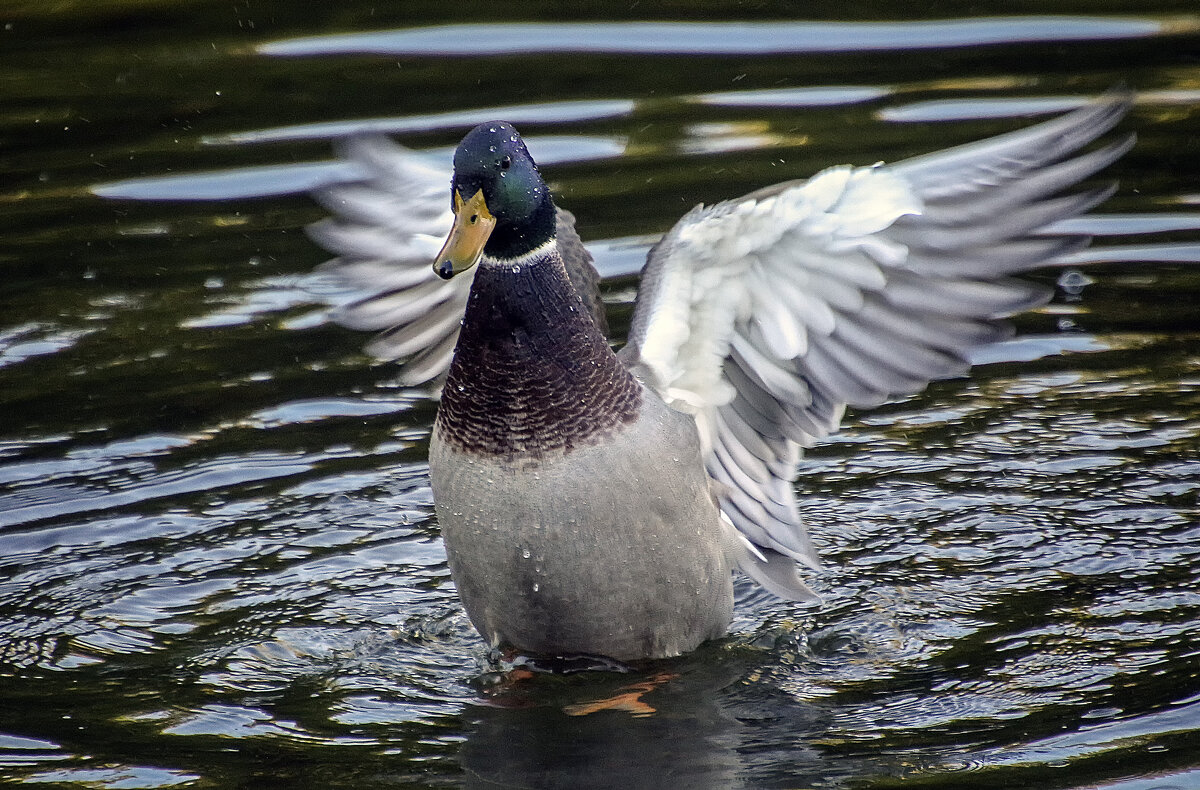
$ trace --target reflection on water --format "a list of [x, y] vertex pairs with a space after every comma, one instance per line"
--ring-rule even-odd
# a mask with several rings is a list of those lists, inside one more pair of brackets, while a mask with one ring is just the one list
[[821, 782], [847, 769], [830, 767], [807, 741], [828, 727], [827, 712], [765, 686], [748, 691], [739, 682], [758, 662], [747, 657], [707, 648], [699, 657], [671, 662], [633, 678], [620, 675], [576, 681], [561, 691], [548, 679], [529, 692], [518, 687], [489, 695], [486, 705], [472, 707], [460, 761], [467, 776], [466, 787], [529, 786], [552, 788], [658, 788], [666, 781], [682, 786], [705, 788], [760, 787], [786, 776], [789, 782]]
[[[671, 9], [615, 9], [599, 24], [533, 2], [470, 24], [457, 11], [357, 4], [302, 8], [268, 1], [248, 5], [111, 3], [71, 12], [18, 3], [1, 29], [4, 236], [0, 326], [0, 776], [32, 785], [101, 787], [659, 787], [933, 786], [1166, 788], [1195, 786], [1200, 771], [1199, 400], [1200, 259], [1194, 9], [1186, 2], [1106, 3], [1091, 16], [999, 16], [1011, 10], [984, 2], [975, 18], [923, 20], [892, 6], [857, 6], [846, 20], [766, 19], [740, 6], [704, 21]], [[429, 391], [404, 388], [360, 351], [364, 338], [331, 325], [329, 311], [357, 295], [313, 270], [323, 257], [300, 230], [322, 213], [298, 192], [355, 174], [331, 160], [330, 139], [381, 130], [441, 157], [484, 115], [518, 121], [563, 205], [574, 211], [608, 284], [611, 324], [623, 333], [645, 250], [686, 209], [839, 163], [892, 160], [1011, 128], [1122, 83], [1136, 89], [1138, 146], [1112, 170], [1123, 186], [1101, 215], [1067, 223], [1097, 242], [1038, 278], [1059, 290], [1049, 308], [1020, 320], [1017, 338], [979, 351], [971, 377], [848, 419], [846, 430], [812, 451], [796, 487], [827, 569], [815, 582], [826, 606], [800, 610], [740, 584], [734, 635], [693, 655], [630, 672], [531, 677], [493, 667], [457, 603], [433, 519], [424, 455], [435, 406]]]
[[296, 56], [361, 53], [434, 56], [489, 56], [536, 53], [610, 53], [656, 55], [760, 55], [883, 50], [917, 50], [1050, 41], [1055, 42], [1140, 38], [1171, 33], [1196, 32], [1196, 18], [1050, 16], [1046, 17], [998, 17], [956, 20], [839, 23], [786, 21], [698, 23], [694, 22], [657, 22], [452, 25], [273, 42], [259, 47], [259, 51], [267, 55]]

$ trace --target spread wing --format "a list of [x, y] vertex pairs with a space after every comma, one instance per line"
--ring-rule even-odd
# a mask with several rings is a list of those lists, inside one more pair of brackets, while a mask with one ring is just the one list
[[338, 323], [353, 329], [381, 332], [366, 346], [369, 353], [386, 360], [408, 359], [400, 374], [402, 383], [419, 384], [437, 377], [449, 367], [474, 271], [448, 281], [438, 278], [430, 266], [453, 224], [449, 196], [451, 168], [379, 136], [350, 138], [339, 143], [339, 156], [357, 165], [364, 175], [361, 181], [333, 185], [313, 194], [315, 199], [335, 215], [309, 226], [310, 237], [338, 257], [322, 266], [348, 284], [374, 293], [340, 308], [333, 316]]
[[888, 166], [831, 168], [806, 181], [781, 184], [737, 200], [692, 210], [651, 251], [643, 276], [625, 357], [646, 382], [675, 407], [694, 414], [707, 447], [706, 464], [725, 513], [749, 544], [740, 562], [745, 571], [775, 594], [799, 600], [813, 595], [797, 576], [795, 561], [817, 569], [817, 557], [799, 517], [792, 486], [801, 449], [836, 430], [846, 405], [864, 409], [923, 389], [931, 380], [963, 373], [970, 348], [1003, 337], [1009, 328], [1001, 319], [1045, 302], [1045, 290], [1012, 277], [1088, 244], [1087, 237], [1041, 234], [1048, 225], [1089, 210], [1112, 193], [1109, 186], [1062, 194], [1122, 155], [1134, 141], [1129, 136], [1085, 154], [1078, 151], [1114, 126], [1128, 109], [1128, 100], [1112, 95], [1065, 116], [1021, 131]]

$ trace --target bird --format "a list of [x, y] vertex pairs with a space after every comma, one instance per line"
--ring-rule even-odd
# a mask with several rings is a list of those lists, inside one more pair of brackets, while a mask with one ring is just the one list
[[452, 172], [380, 135], [343, 139], [340, 152], [358, 175], [313, 193], [332, 215], [309, 227], [312, 238], [337, 256], [325, 267], [376, 292], [340, 308], [336, 319], [350, 328], [381, 331], [367, 346], [378, 358], [401, 361], [400, 382], [441, 388], [429, 445], [429, 471], [435, 510], [453, 581], [471, 623], [490, 647], [535, 656], [595, 656], [626, 663], [679, 656], [729, 632], [736, 570], [785, 601], [820, 602], [804, 577], [822, 569], [800, 513], [794, 487], [804, 450], [836, 431], [846, 408], [872, 408], [967, 371], [970, 350], [1011, 334], [1006, 318], [1046, 303], [1051, 291], [1017, 277], [1081, 249], [1091, 240], [1051, 226], [1090, 210], [1112, 195], [1116, 185], [1078, 186], [1128, 152], [1136, 138], [1112, 132], [1132, 104], [1123, 92], [1110, 92], [1062, 116], [1006, 134], [888, 164], [842, 165], [687, 212], [648, 252], [625, 345], [617, 352], [609, 341], [596, 270], [568, 211], [559, 208], [520, 134], [510, 123], [490, 120], [471, 129], [454, 151]]

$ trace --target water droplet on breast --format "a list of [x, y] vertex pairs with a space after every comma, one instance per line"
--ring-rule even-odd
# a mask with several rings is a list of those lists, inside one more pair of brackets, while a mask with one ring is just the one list
[[531, 552], [527, 549], [523, 549], [521, 553], [523, 558], [528, 560], [531, 556]]
[[540, 591], [540, 584], [535, 582], [532, 586], [532, 589], [534, 593], [536, 593]]

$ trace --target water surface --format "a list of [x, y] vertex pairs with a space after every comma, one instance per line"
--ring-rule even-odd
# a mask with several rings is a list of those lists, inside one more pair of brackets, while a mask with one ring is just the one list
[[[918, 11], [881, 3], [795, 8], [782, 4], [635, 4], [634, 8], [514, 2], [470, 13], [442, 4], [110, 1], [85, 4], [10, 3], [0, 14], [0, 199], [4, 220], [0, 296], [0, 778], [40, 787], [780, 787], [1179, 788], [1200, 786], [1200, 268], [1200, 32], [1193, 2], [936, 3]], [[457, 603], [433, 516], [425, 460], [435, 402], [360, 351], [366, 338], [332, 324], [329, 310], [356, 295], [312, 271], [325, 257], [301, 231], [322, 215], [303, 190], [355, 173], [332, 160], [330, 140], [372, 128], [445, 158], [471, 125], [498, 116], [517, 122], [606, 274], [611, 323], [624, 332], [644, 249], [688, 209], [837, 164], [889, 161], [1010, 129], [1075, 106], [1118, 83], [1134, 89], [1137, 147], [1110, 170], [1122, 188], [1095, 216], [1072, 223], [1097, 241], [1068, 268], [1036, 275], [1058, 289], [1050, 307], [1019, 320], [1016, 340], [980, 351], [970, 378], [938, 383], [921, 395], [847, 418], [845, 431], [810, 452], [796, 487], [827, 571], [813, 580], [825, 606], [800, 608], [740, 585], [732, 637], [642, 672], [524, 678], [497, 673]], [[627, 709], [587, 713], [591, 701], [625, 694]]]

